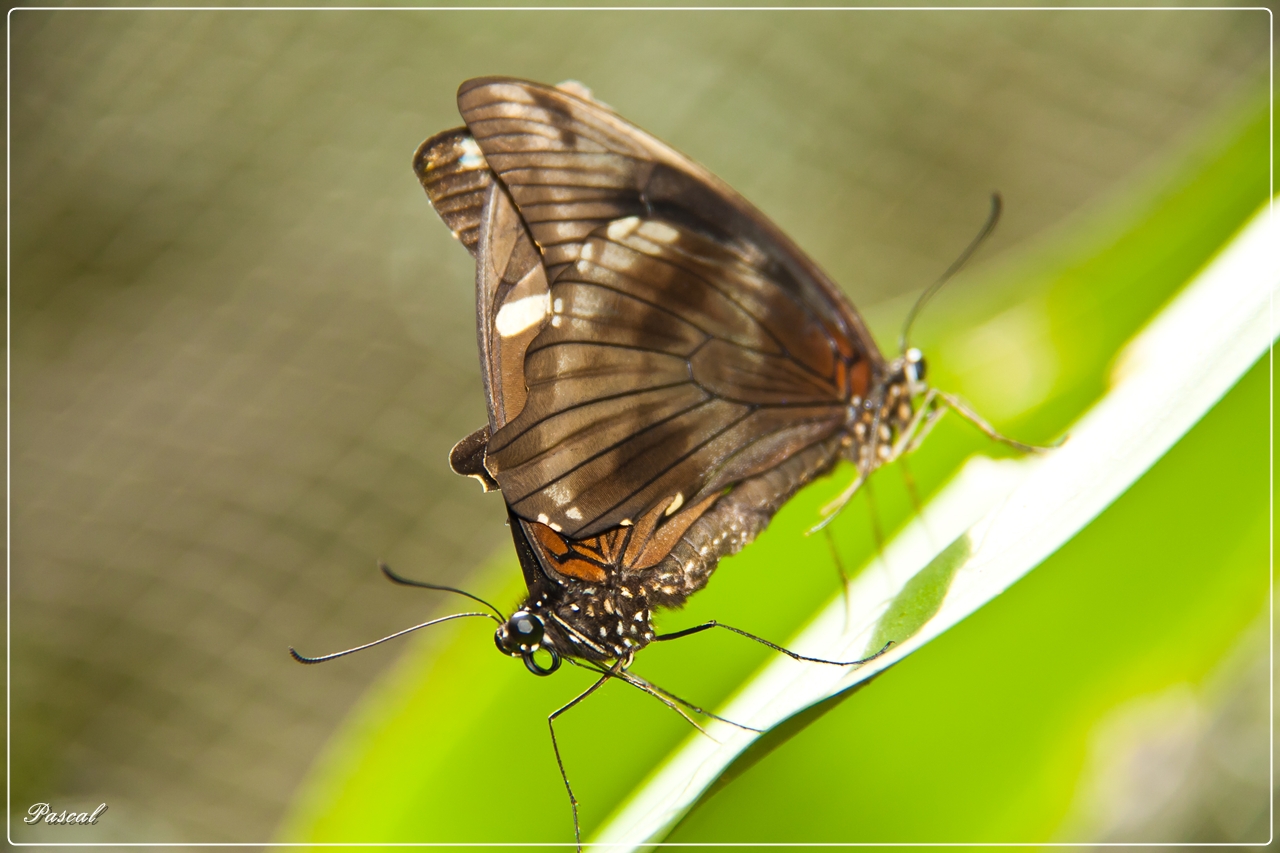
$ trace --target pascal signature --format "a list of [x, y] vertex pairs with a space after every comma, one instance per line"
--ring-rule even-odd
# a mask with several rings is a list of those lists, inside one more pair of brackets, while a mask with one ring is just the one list
[[57, 825], [73, 825], [96, 824], [99, 817], [108, 809], [107, 804], [103, 803], [92, 812], [54, 811], [49, 803], [35, 803], [28, 810], [27, 816], [22, 819], [28, 824], [35, 824], [39, 822]]

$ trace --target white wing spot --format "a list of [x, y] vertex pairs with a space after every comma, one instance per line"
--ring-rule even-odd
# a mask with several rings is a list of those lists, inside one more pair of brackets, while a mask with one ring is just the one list
[[465, 169], [476, 169], [482, 167], [485, 163], [482, 151], [474, 139], [468, 136], [462, 140], [460, 146], [462, 150], [462, 154], [459, 159], [460, 165]]
[[582, 514], [578, 507], [570, 507], [564, 512], [567, 517], [576, 521], [582, 519]]
[[557, 532], [562, 532], [562, 527], [556, 523], [552, 522], [547, 525], [554, 531]]
[[551, 485], [546, 491], [547, 495], [559, 506], [563, 506], [572, 498], [568, 486], [562, 482]]
[[540, 523], [545, 525], [549, 523], [549, 518], [547, 514], [543, 513], [538, 515], [537, 520]]
[[639, 229], [639, 233], [643, 236], [660, 243], [671, 243], [678, 239], [679, 233], [676, 229], [664, 223], [653, 221], [648, 221]]
[[559, 313], [563, 312], [564, 303], [562, 298], [556, 298], [553, 302], [552, 309], [554, 313]]
[[665, 510], [664, 513], [665, 516], [671, 516], [683, 505], [684, 497], [682, 493], [677, 493]]
[[640, 217], [632, 216], [613, 221], [608, 227], [606, 232], [609, 239], [616, 242], [624, 239], [632, 234], [640, 225]]
[[495, 327], [501, 337], [512, 337], [521, 333], [541, 322], [550, 310], [550, 293], [544, 293], [506, 302], [499, 310], [495, 319]]

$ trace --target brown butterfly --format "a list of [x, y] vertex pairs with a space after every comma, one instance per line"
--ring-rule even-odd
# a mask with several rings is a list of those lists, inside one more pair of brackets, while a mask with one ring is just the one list
[[[903, 342], [903, 355], [886, 361], [854, 308], [815, 263], [753, 206], [708, 171], [613, 113], [578, 84], [551, 86], [508, 78], [479, 78], [462, 84], [457, 101], [466, 125], [424, 141], [413, 164], [435, 210], [476, 259], [477, 327], [489, 423], [454, 446], [452, 468], [502, 492], [528, 591], [524, 604], [509, 617], [469, 593], [386, 574], [397, 582], [462, 593], [492, 609], [497, 620], [496, 645], [538, 675], [551, 674], [566, 660], [602, 674], [592, 686], [549, 717], [552, 721], [614, 677], [652, 694], [696, 725], [681, 708], [716, 717], [627, 671], [638, 649], [720, 626], [799, 659], [837, 665], [861, 664], [804, 657], [745, 631], [715, 621], [665, 635], [654, 631], [654, 609], [676, 607], [705, 585], [718, 560], [748, 544], [797, 490], [847, 458], [858, 474], [832, 508], [843, 504], [874, 469], [913, 447], [948, 405], [1004, 440], [955, 398], [925, 386], [925, 359]], [[994, 225], [998, 199], [986, 228], [943, 279], [961, 265]], [[552, 740], [578, 828], [577, 808], [551, 726]]]
[[[454, 447], [453, 468], [503, 492], [529, 589], [528, 601], [498, 633], [498, 646], [542, 675], [555, 669], [564, 655], [600, 663], [626, 660], [656, 637], [651, 621], [654, 608], [677, 606], [704, 585], [719, 559], [753, 540], [788, 497], [845, 458], [856, 464], [857, 478], [842, 501], [878, 466], [907, 450], [949, 398], [924, 385], [925, 362], [917, 349], [886, 362], [858, 314], [828, 277], [779, 229], [733, 190], [695, 163], [616, 115], [576, 83], [555, 87], [509, 78], [479, 78], [462, 84], [457, 99], [466, 126], [427, 139], [414, 158], [415, 169], [439, 215], [476, 258], [478, 334], [490, 423]], [[539, 648], [551, 654], [550, 668], [532, 658]]]

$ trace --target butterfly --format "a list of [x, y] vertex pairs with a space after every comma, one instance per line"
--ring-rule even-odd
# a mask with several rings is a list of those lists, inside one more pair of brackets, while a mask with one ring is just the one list
[[[792, 494], [847, 459], [857, 476], [831, 508], [833, 514], [877, 468], [914, 447], [946, 408], [956, 409], [997, 439], [1006, 440], [954, 398], [926, 385], [924, 356], [902, 340], [902, 355], [886, 360], [855, 309], [820, 268], [754, 206], [702, 167], [623, 119], [577, 83], [550, 85], [494, 76], [463, 82], [456, 100], [465, 125], [424, 141], [412, 162], [433, 207], [476, 260], [477, 336], [489, 421], [452, 448], [451, 468], [502, 494], [527, 589], [527, 599], [509, 616], [471, 593], [384, 573], [397, 582], [460, 593], [493, 611], [443, 617], [486, 616], [496, 621], [495, 644], [538, 676], [550, 675], [566, 660], [601, 675], [591, 687], [550, 716], [553, 747], [571, 802], [580, 847], [577, 805], [555, 739], [554, 720], [613, 677], [643, 689], [696, 724], [683, 709], [719, 718], [628, 671], [636, 653], [647, 645], [721, 627], [800, 660], [847, 666], [865, 661], [829, 661], [800, 655], [746, 631], [715, 621], [663, 635], [654, 628], [654, 611], [678, 606], [704, 586], [719, 560], [751, 542]], [[989, 233], [999, 209], [997, 196], [989, 224], [945, 277], [919, 300], [911, 316]]]
[[[912, 347], [892, 361], [882, 355], [857, 312], [826, 274], [756, 208], [705, 169], [617, 115], [577, 83], [555, 86], [496, 76], [462, 83], [456, 99], [466, 126], [435, 135], [420, 146], [413, 165], [436, 211], [476, 259], [477, 336], [490, 420], [453, 449], [451, 467], [502, 493], [530, 595], [498, 634], [498, 645], [540, 675], [553, 671], [566, 656], [603, 663], [630, 658], [655, 638], [653, 610], [677, 606], [705, 585], [718, 560], [748, 544], [795, 491], [846, 458], [858, 474], [844, 499], [878, 466], [899, 456], [920, 436], [942, 397], [925, 385], [925, 359]], [[549, 667], [533, 658], [538, 649], [550, 654]]]

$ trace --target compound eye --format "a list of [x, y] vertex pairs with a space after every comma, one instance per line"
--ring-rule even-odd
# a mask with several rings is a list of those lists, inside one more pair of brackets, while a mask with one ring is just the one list
[[911, 347], [905, 354], [907, 365], [907, 372], [912, 381], [920, 382], [925, 379], [927, 370], [926, 361], [919, 348]]
[[531, 649], [540, 644], [544, 636], [544, 626], [542, 621], [538, 616], [522, 610], [514, 612], [505, 625], [508, 641], [512, 645], [521, 648]]

